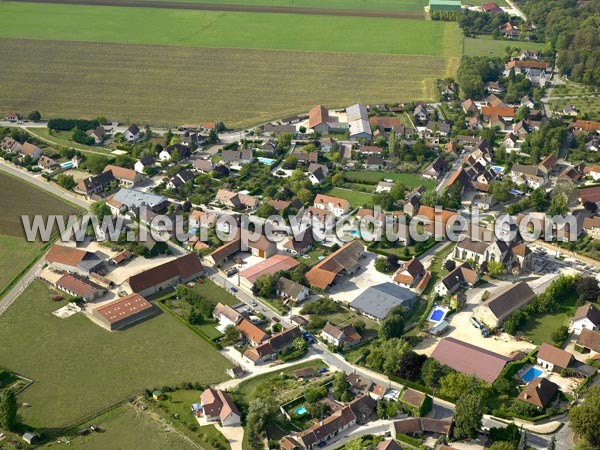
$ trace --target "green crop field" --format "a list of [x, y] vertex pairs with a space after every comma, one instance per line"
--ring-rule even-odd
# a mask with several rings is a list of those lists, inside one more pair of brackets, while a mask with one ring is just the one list
[[[330, 107], [342, 107], [354, 103], [430, 100], [436, 99], [435, 80], [455, 73], [459, 59], [427, 56], [376, 55], [357, 54], [151, 46], [28, 40], [0, 40], [0, 49], [11, 65], [0, 65], [3, 90], [0, 100], [0, 110], [28, 111], [38, 109], [47, 117], [63, 115], [95, 117], [101, 115], [128, 123], [132, 122], [174, 125], [192, 121], [221, 120], [229, 126], [249, 126], [304, 111], [321, 102]], [[93, 71], [89, 66], [89, 61], [94, 61]]]
[[[0, 3], [0, 37], [93, 42], [157, 45], [287, 50], [446, 56], [459, 56], [460, 52], [458, 35], [453, 39], [448, 39], [457, 32], [457, 24], [449, 22], [351, 17], [316, 16], [285, 14], [174, 10], [166, 9], [19, 3]], [[419, 39], [412, 39], [414, 35], [419, 35]]]
[[65, 303], [52, 301], [53, 292], [36, 280], [4, 314], [0, 323], [0, 341], [2, 345], [2, 366], [34, 380], [34, 384], [19, 395], [19, 401], [30, 403], [31, 408], [22, 408], [19, 412], [25, 423], [36, 428], [60, 427], [115, 402], [145, 389], [188, 382], [215, 383], [226, 379], [225, 369], [230, 366], [229, 362], [207, 343], [185, 327], [173, 316], [163, 313], [122, 331], [112, 333], [103, 329], [79, 313], [64, 320], [50, 314]]
[[545, 43], [515, 41], [497, 40], [492, 39], [491, 36], [479, 36], [476, 38], [464, 37], [464, 54], [468, 56], [505, 56], [507, 47], [523, 49], [534, 51], [542, 50], [546, 47]]

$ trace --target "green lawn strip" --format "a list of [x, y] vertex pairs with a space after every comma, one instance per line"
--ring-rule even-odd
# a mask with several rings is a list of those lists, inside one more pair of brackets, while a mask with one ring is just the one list
[[525, 41], [519, 41], [497, 40], [487, 35], [482, 35], [475, 38], [469, 37], [464, 37], [464, 54], [467, 56], [505, 56], [507, 47], [523, 49], [534, 51], [541, 51], [546, 47], [546, 43], [540, 43]]
[[4, 314], [0, 323], [0, 340], [2, 344], [2, 364], [8, 369], [34, 380], [33, 384], [19, 396], [19, 402], [32, 404], [32, 408], [23, 408], [19, 412], [25, 423], [36, 428], [58, 429], [73, 424], [96, 410], [140, 392], [145, 388], [178, 384], [184, 382], [216, 383], [227, 378], [225, 371], [231, 364], [208, 344], [191, 333], [169, 314], [160, 314], [125, 330], [111, 333], [99, 327], [82, 314], [77, 314], [66, 319], [59, 319], [50, 313], [66, 303], [51, 301], [55, 293], [40, 282], [34, 281]]
[[544, 342], [551, 343], [552, 341], [551, 335], [560, 327], [569, 325], [569, 321], [576, 309], [577, 293], [575, 292], [565, 298], [557, 300], [560, 306], [559, 312], [538, 314], [531, 316], [526, 322], [522, 330], [525, 334], [525, 337], [531, 339], [534, 344], [539, 345], [543, 344]]
[[0, 235], [0, 299], [6, 291], [12, 287], [15, 283], [42, 255], [45, 248], [40, 242], [29, 242], [22, 238], [4, 235]]
[[71, 133], [64, 131], [53, 131], [51, 136], [49, 128], [25, 128], [26, 131], [35, 136], [47, 141], [51, 144], [68, 148], [73, 148], [84, 152], [103, 153], [109, 155], [112, 150], [108, 148], [100, 146], [89, 146], [77, 143], [71, 140], [70, 137]]
[[[0, 7], [0, 37], [11, 38], [160, 45], [290, 50], [390, 54], [402, 54], [460, 57], [460, 36], [457, 23], [419, 20], [262, 13], [247, 13], [191, 10], [48, 4], [2, 3]], [[418, 34], [420, 39], [411, 38]]]
[[103, 432], [92, 432], [84, 437], [77, 434], [81, 427], [75, 428], [66, 437], [69, 441], [60, 443], [55, 440], [41, 447], [62, 450], [73, 448], [87, 450], [126, 449], [140, 448], [146, 450], [160, 450], [168, 448], [174, 450], [187, 450], [195, 448], [191, 443], [177, 433], [173, 432], [166, 432], [165, 425], [149, 416], [147, 412], [140, 411], [127, 404], [94, 418], [89, 424], [99, 425]]
[[364, 182], [372, 184], [376, 184], [384, 179], [391, 179], [397, 182], [402, 182], [408, 189], [423, 185], [428, 190], [434, 189], [437, 183], [433, 180], [424, 179], [420, 174], [408, 173], [385, 172], [367, 171], [348, 171], [343, 174], [345, 179], [351, 182]]
[[362, 207], [362, 206], [371, 207], [373, 206], [373, 195], [368, 193], [360, 192], [347, 189], [340, 188], [334, 187], [326, 193], [332, 196], [348, 200], [353, 208]]
[[191, 290], [199, 293], [207, 300], [214, 304], [221, 303], [231, 306], [239, 305], [242, 302], [236, 297], [222, 287], [218, 285], [211, 280], [203, 277], [201, 284], [200, 282], [196, 282], [194, 286], [189, 288]]

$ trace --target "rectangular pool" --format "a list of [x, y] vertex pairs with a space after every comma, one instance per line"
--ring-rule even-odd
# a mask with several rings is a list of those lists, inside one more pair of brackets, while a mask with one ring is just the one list
[[262, 157], [257, 157], [257, 160], [261, 163], [267, 165], [272, 165], [275, 161], [275, 159], [273, 159]]
[[447, 309], [443, 307], [435, 306], [431, 313], [429, 317], [429, 321], [434, 322], [441, 322], [445, 317], [448, 311]]
[[540, 368], [533, 366], [532, 365], [521, 377], [521, 379], [525, 382], [529, 382], [533, 379], [541, 376], [544, 375], [544, 371]]

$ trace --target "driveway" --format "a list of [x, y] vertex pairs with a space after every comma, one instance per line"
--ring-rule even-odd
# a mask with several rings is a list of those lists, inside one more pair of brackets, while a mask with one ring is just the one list
[[342, 282], [335, 285], [329, 289], [329, 294], [333, 300], [345, 303], [349, 303], [360, 294], [369, 287], [379, 284], [391, 281], [391, 276], [380, 272], [375, 269], [375, 262], [377, 255], [374, 253], [366, 252], [364, 258], [360, 260], [360, 267], [356, 273], [351, 277], [345, 278]]

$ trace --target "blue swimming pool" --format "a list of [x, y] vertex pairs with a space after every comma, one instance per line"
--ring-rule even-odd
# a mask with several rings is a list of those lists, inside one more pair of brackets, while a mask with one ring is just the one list
[[446, 308], [436, 306], [431, 313], [429, 319], [429, 321], [436, 322], [441, 322], [445, 317], [448, 311]]
[[544, 371], [538, 367], [532, 366], [521, 376], [521, 379], [525, 382], [529, 382], [534, 378], [542, 376], [544, 373]]
[[62, 162], [61, 167], [66, 168], [72, 168], [74, 164], [73, 163], [72, 161], [68, 161], [68, 162], [63, 163]]
[[493, 166], [491, 167], [495, 172], [499, 173], [503, 173], [505, 169], [504, 167], [500, 166]]
[[301, 406], [295, 409], [295, 413], [301, 416], [306, 414], [307, 413], [307, 409], [303, 406]]
[[257, 160], [261, 163], [268, 165], [270, 165], [274, 163], [275, 161], [276, 160], [264, 157], [257, 157]]

